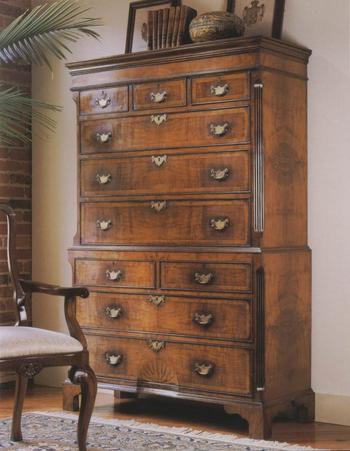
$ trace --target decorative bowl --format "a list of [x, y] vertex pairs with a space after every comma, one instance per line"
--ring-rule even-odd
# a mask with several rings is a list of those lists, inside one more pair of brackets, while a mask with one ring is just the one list
[[242, 19], [233, 13], [219, 11], [215, 11], [202, 14], [195, 18], [191, 23], [189, 29], [191, 38], [193, 42], [200, 42], [242, 36], [245, 30], [245, 27]]

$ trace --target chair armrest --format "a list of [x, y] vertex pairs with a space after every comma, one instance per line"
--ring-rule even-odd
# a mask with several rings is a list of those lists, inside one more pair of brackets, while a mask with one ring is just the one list
[[39, 293], [57, 296], [61, 296], [65, 298], [64, 307], [65, 316], [70, 335], [82, 344], [84, 351], [87, 351], [87, 343], [76, 317], [75, 304], [76, 297], [87, 298], [89, 295], [89, 290], [84, 287], [63, 287], [35, 282], [33, 281], [21, 280], [20, 282], [23, 289], [26, 294]]
[[89, 295], [89, 290], [84, 287], [63, 287], [47, 284], [32, 281], [22, 280], [20, 282], [23, 288], [26, 293], [40, 293], [49, 295], [60, 296], [67, 298], [79, 297], [83, 298], [87, 298]]

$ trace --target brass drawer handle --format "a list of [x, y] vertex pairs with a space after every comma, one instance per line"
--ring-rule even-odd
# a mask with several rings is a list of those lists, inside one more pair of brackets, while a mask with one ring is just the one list
[[110, 220], [97, 220], [96, 224], [98, 229], [99, 228], [102, 231], [108, 231], [112, 226], [112, 221]]
[[166, 209], [167, 205], [167, 202], [165, 201], [151, 201], [151, 209], [153, 209], [157, 212], [161, 212], [162, 210]]
[[227, 218], [214, 218], [210, 220], [210, 225], [214, 230], [219, 231], [225, 231], [230, 225], [230, 219], [226, 217]]
[[213, 85], [210, 87], [210, 91], [212, 95], [219, 97], [225, 96], [229, 91], [229, 86], [227, 83], [223, 85], [216, 84], [218, 85]]
[[204, 327], [208, 327], [209, 326], [213, 323], [214, 319], [214, 315], [212, 313], [200, 312], [196, 312], [193, 316], [193, 321], [199, 325]]
[[157, 307], [158, 307], [164, 303], [165, 303], [165, 296], [158, 296], [150, 295], [147, 301], [153, 304]]
[[158, 353], [159, 352], [163, 349], [165, 348], [165, 341], [151, 340], [149, 340], [148, 343], [149, 348], [154, 352]]
[[111, 103], [111, 99], [103, 90], [101, 94], [95, 101], [95, 104], [101, 108], [103, 109], [110, 105]]
[[214, 364], [208, 362], [198, 363], [200, 362], [196, 362], [194, 363], [193, 372], [203, 377], [209, 377], [213, 375], [215, 366]]
[[213, 281], [214, 277], [214, 273], [208, 272], [210, 273], [202, 273], [196, 272], [194, 275], [194, 281], [199, 284], [201, 285], [205, 285], [209, 284]]
[[99, 142], [103, 144], [108, 143], [112, 137], [112, 132], [104, 133], [99, 133], [99, 131], [96, 135], [97, 142]]
[[110, 183], [112, 181], [112, 177], [111, 174], [107, 173], [109, 174], [105, 174], [99, 175], [101, 174], [96, 174], [96, 181], [99, 183], [97, 184], [104, 185]]
[[108, 364], [115, 367], [121, 364], [123, 359], [123, 357], [121, 354], [113, 353], [106, 353], [105, 356], [105, 358]]
[[230, 124], [226, 122], [227, 123], [219, 124], [210, 124], [210, 128], [209, 128], [211, 136], [220, 137], [225, 136], [228, 132], [230, 128]]
[[106, 276], [108, 280], [114, 281], [118, 281], [122, 278], [123, 274], [124, 273], [120, 270], [107, 270], [106, 272]]
[[167, 162], [167, 155], [163, 155], [161, 156], [152, 156], [151, 159], [152, 163], [156, 165], [158, 167], [160, 167]]
[[105, 309], [105, 313], [107, 317], [113, 319], [117, 319], [121, 317], [122, 315], [122, 308], [119, 306], [115, 304], [108, 306]]
[[168, 95], [167, 91], [162, 91], [164, 92], [151, 92], [150, 95], [150, 99], [153, 103], [157, 103], [158, 104], [163, 102], [167, 99], [167, 95]]
[[167, 114], [159, 114], [157, 115], [152, 115], [151, 118], [151, 122], [157, 124], [155, 125], [159, 126], [167, 121]]
[[212, 168], [211, 170], [210, 168], [210, 177], [215, 180], [218, 181], [222, 181], [228, 178], [230, 172], [229, 168], [216, 169]]

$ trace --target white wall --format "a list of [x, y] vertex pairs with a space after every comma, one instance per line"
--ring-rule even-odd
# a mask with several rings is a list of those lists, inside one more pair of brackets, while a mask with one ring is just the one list
[[[311, 48], [313, 52], [309, 69], [309, 239], [313, 252], [313, 387], [317, 394], [317, 413], [319, 420], [350, 423], [350, 377], [350, 279], [348, 275], [349, 235], [350, 212], [347, 207], [350, 190], [348, 185], [350, 128], [349, 26], [350, 22], [350, 2], [346, 0], [331, 2], [327, 0], [288, 0], [284, 26], [284, 38]], [[67, 249], [72, 243], [76, 220], [76, 181], [75, 108], [69, 91], [70, 79], [63, 63], [55, 63], [53, 78], [45, 68], [33, 68], [33, 93], [38, 98], [64, 106], [64, 113], [57, 116], [58, 122], [57, 133], [48, 136], [45, 141], [35, 138], [33, 153], [33, 272], [35, 279], [60, 284], [71, 284], [71, 270], [67, 260]], [[91, 0], [94, 15], [103, 18], [105, 26], [101, 28], [101, 42], [86, 40], [75, 46], [71, 61], [95, 58], [124, 52], [129, 0]], [[43, 297], [34, 300], [34, 317], [36, 326], [64, 330], [62, 311], [53, 299]], [[214, 9], [223, 9], [225, 0], [185, 0], [187, 4], [202, 12]], [[52, 370], [41, 375], [40, 382], [58, 384], [63, 376]], [[341, 406], [343, 412], [341, 417], [336, 417], [336, 409]]]

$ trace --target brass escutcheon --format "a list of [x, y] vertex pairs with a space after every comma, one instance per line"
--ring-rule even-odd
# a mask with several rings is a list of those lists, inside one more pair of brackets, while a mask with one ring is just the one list
[[111, 353], [106, 353], [105, 356], [107, 363], [112, 366], [116, 366], [120, 365], [123, 359], [123, 357], [121, 354]]
[[161, 103], [165, 101], [167, 97], [167, 91], [163, 91], [161, 92], [151, 92], [150, 94], [150, 98], [153, 103]]
[[111, 99], [103, 90], [101, 94], [95, 101], [95, 104], [101, 108], [103, 109], [110, 105], [111, 103]]
[[165, 303], [165, 296], [160, 296], [150, 295], [147, 300], [149, 302], [153, 304], [158, 307], [164, 303]]
[[199, 375], [200, 376], [207, 377], [209, 377], [213, 374], [214, 370], [214, 365], [211, 363], [207, 363], [205, 362], [203, 363], [196, 362], [194, 363], [193, 372]]
[[229, 86], [227, 83], [223, 85], [216, 84], [218, 85], [212, 85], [210, 89], [212, 95], [219, 97], [225, 96], [229, 91]]
[[149, 340], [148, 343], [149, 348], [154, 352], [158, 353], [159, 352], [165, 348], [165, 341]]
[[151, 122], [157, 124], [155, 125], [159, 126], [167, 121], [167, 114], [159, 114], [157, 115], [152, 115], [151, 118]]
[[108, 306], [105, 309], [106, 316], [112, 319], [117, 319], [121, 317], [122, 313], [122, 308], [119, 306], [115, 304]]

